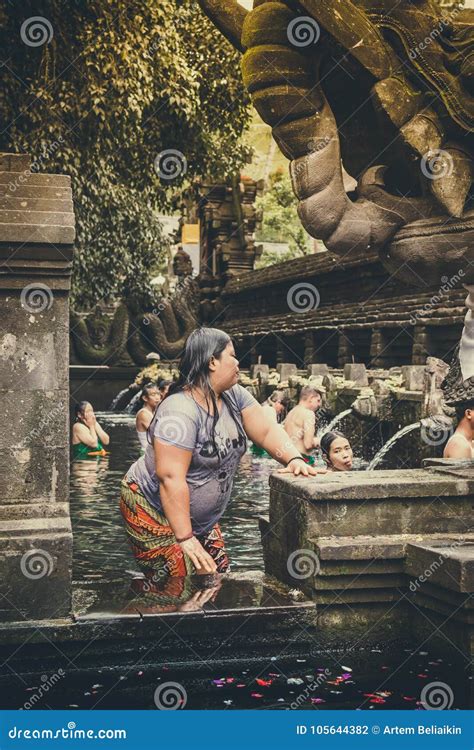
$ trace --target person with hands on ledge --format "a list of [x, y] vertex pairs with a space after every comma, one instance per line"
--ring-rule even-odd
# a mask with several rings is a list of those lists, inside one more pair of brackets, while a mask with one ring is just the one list
[[299, 452], [291, 443], [282, 427], [268, 416], [253, 396], [238, 383], [239, 371], [238, 362], [231, 339], [226, 333], [218, 329], [202, 327], [192, 332], [186, 342], [179, 367], [179, 377], [157, 408], [148, 432], [151, 442], [144, 455], [133, 464], [122, 482], [120, 507], [136, 561], [144, 569], [164, 569], [169, 575], [182, 576], [193, 574], [223, 573], [229, 569], [229, 562], [219, 524], [230, 498], [234, 476], [249, 439], [263, 448], [274, 458], [285, 466], [284, 472], [307, 477], [326, 472], [307, 465]]
[[104, 447], [110, 444], [110, 438], [97, 421], [93, 408], [90, 402], [86, 401], [82, 401], [75, 405], [75, 422], [72, 429], [72, 437], [73, 459], [81, 459], [89, 457], [107, 455]]

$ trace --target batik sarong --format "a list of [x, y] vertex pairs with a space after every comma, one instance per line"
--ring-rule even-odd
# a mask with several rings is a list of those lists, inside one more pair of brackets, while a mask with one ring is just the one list
[[[183, 553], [165, 516], [150, 504], [140, 490], [137, 484], [123, 479], [121, 485], [120, 509], [125, 522], [127, 533], [135, 559], [142, 569], [164, 570], [169, 576], [184, 576], [191, 575], [197, 572], [189, 557]], [[204, 548], [217, 564], [217, 572], [222, 573], [228, 571], [229, 563], [220, 527], [217, 523], [205, 536], [196, 536]]]

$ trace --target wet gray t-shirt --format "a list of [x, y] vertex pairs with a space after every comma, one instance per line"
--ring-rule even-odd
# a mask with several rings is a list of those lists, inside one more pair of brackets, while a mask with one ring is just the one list
[[[197, 535], [205, 534], [219, 521], [228, 503], [236, 470], [241, 457], [245, 451], [245, 441], [239, 431], [226, 403], [222, 399], [222, 409], [214, 432], [218, 454], [215, 450], [211, 438], [212, 417], [188, 394], [181, 392], [167, 397], [159, 407], [154, 425], [153, 439], [191, 451], [192, 457], [186, 478], [190, 493], [190, 509], [193, 532]], [[136, 482], [149, 502], [161, 512], [163, 512], [160, 500], [159, 481], [155, 471], [155, 459], [153, 445], [148, 445], [145, 454], [134, 463], [127, 474], [128, 480]], [[235, 418], [242, 428], [241, 410], [257, 403], [256, 399], [240, 385], [235, 385], [224, 394], [233, 406]]]

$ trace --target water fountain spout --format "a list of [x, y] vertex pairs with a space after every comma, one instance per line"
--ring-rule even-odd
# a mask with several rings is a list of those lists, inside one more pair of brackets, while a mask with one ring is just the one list
[[421, 423], [419, 421], [405, 426], [392, 436], [387, 442], [376, 454], [367, 468], [367, 470], [372, 470], [376, 468], [396, 443], [403, 437], [416, 429], [421, 428]]
[[353, 412], [352, 407], [341, 412], [335, 417], [333, 419], [325, 429], [324, 427], [323, 434], [331, 431], [335, 429], [338, 424], [347, 416]]
[[133, 395], [138, 390], [139, 386], [133, 383], [120, 391], [115, 397], [109, 407], [110, 411], [121, 411], [130, 401]]
[[134, 414], [137, 410], [142, 393], [142, 389], [140, 389], [133, 397], [125, 409], [125, 413], [130, 414]]

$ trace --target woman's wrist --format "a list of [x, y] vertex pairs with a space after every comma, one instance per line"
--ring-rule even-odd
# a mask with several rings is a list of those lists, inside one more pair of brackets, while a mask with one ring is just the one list
[[178, 544], [182, 543], [191, 539], [194, 537], [194, 532], [192, 531], [185, 536], [179, 537], [176, 536], [176, 540]]
[[287, 467], [290, 463], [291, 462], [297, 460], [302, 460], [304, 463], [305, 461], [303, 457], [304, 456], [298, 455], [300, 456], [295, 456], [291, 458], [287, 461], [286, 465]]

